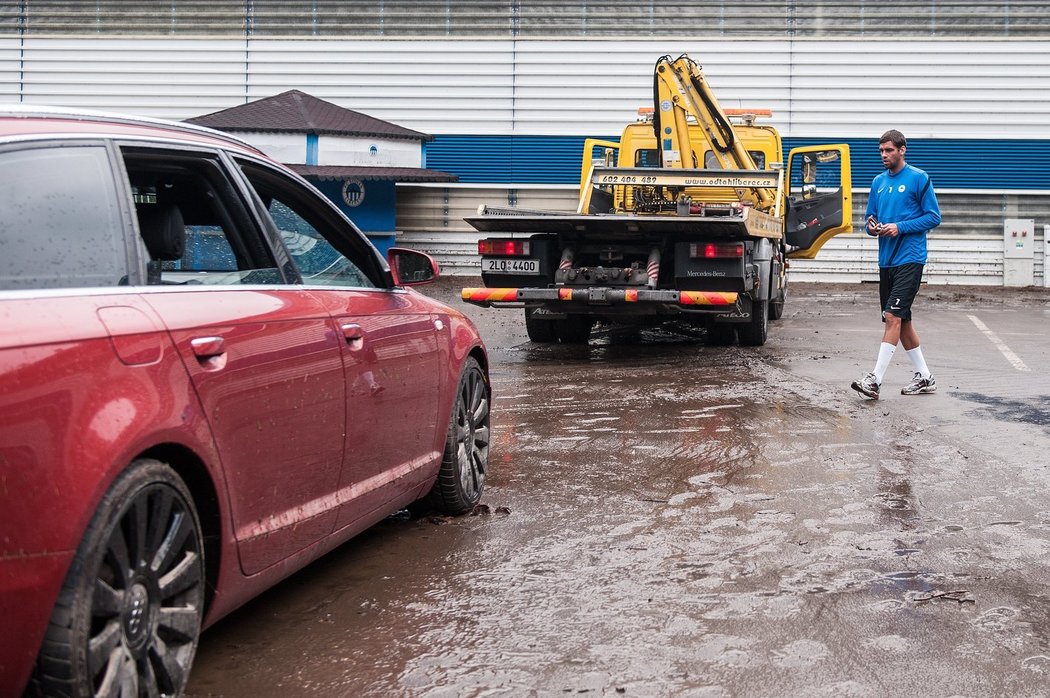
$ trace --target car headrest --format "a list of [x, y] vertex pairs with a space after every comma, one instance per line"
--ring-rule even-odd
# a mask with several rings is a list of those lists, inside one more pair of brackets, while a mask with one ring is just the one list
[[167, 203], [138, 205], [137, 212], [141, 235], [153, 261], [171, 261], [181, 259], [184, 251], [185, 235], [185, 227], [180, 209], [173, 204]]

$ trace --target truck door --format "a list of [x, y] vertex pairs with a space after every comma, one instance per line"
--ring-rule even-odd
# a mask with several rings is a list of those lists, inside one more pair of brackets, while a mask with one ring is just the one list
[[785, 239], [789, 249], [788, 257], [813, 259], [825, 242], [834, 236], [852, 230], [851, 175], [849, 148], [846, 144], [801, 147], [793, 149], [789, 152], [787, 175], [789, 204], [785, 224]]

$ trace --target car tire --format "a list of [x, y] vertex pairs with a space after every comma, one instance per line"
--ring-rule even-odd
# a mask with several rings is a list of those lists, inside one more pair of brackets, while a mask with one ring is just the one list
[[490, 429], [491, 390], [486, 377], [477, 360], [471, 357], [466, 361], [458, 383], [446, 439], [442, 462], [437, 478], [427, 498], [430, 507], [448, 515], [458, 515], [472, 510], [480, 501], [488, 468]]
[[31, 690], [42, 695], [94, 696], [99, 695], [181, 695], [188, 679], [201, 628], [206, 583], [200, 522], [188, 488], [169, 466], [153, 459], [139, 459], [118, 477], [101, 501], [76, 552], [57, 601], [36, 663]]
[[541, 343], [557, 343], [557, 337], [553, 320], [545, 319], [534, 317], [536, 308], [526, 308], [524, 312], [525, 314], [525, 323], [527, 335], [532, 342]]

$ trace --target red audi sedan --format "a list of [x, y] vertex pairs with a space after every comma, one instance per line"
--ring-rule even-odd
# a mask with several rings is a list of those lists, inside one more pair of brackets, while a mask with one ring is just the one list
[[436, 263], [421, 253], [394, 248], [385, 260], [341, 212], [303, 180], [241, 140], [200, 127], [123, 116], [3, 107], [0, 111], [0, 620], [0, 695], [178, 695], [187, 682], [200, 631], [247, 600], [391, 513], [416, 502], [453, 514], [470, 511], [479, 501], [488, 465], [490, 389], [486, 351], [477, 330], [464, 315], [409, 288], [437, 277]]

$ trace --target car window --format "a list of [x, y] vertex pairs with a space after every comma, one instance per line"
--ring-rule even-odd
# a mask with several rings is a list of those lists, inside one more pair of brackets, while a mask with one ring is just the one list
[[261, 232], [252, 221], [218, 159], [212, 156], [139, 149], [125, 149], [125, 161], [134, 200], [140, 233], [150, 255], [147, 284], [206, 284], [210, 285], [281, 284], [285, 281]]
[[315, 198], [321, 195], [314, 194], [292, 179], [284, 177], [273, 171], [251, 163], [242, 162], [242, 169], [266, 208], [302, 277], [305, 284], [343, 287], [374, 288], [380, 286], [376, 276], [375, 253], [367, 244], [349, 237], [346, 233], [351, 229], [348, 224], [344, 227], [332, 221], [332, 213], [324, 210], [328, 206]]
[[126, 274], [126, 250], [115, 182], [105, 148], [100, 145], [12, 150], [0, 153], [0, 289], [32, 289], [116, 286]]

